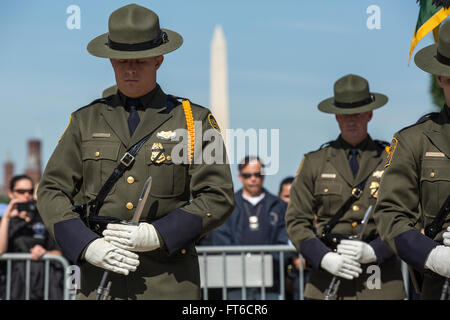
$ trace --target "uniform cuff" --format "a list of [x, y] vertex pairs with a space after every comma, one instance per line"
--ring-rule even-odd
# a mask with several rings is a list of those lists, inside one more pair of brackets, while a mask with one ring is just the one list
[[377, 238], [368, 243], [373, 249], [375, 253], [377, 259], [377, 263], [380, 264], [384, 263], [386, 261], [394, 255], [393, 251], [388, 248], [382, 241], [380, 237], [377, 237]]
[[407, 263], [411, 265], [419, 271], [423, 272], [426, 260], [431, 250], [438, 246], [439, 244], [416, 230], [410, 230], [400, 234], [394, 238], [395, 245], [398, 253], [398, 256]]
[[300, 245], [300, 252], [305, 258], [308, 263], [316, 270], [320, 269], [320, 264], [322, 259], [325, 254], [332, 251], [321, 241], [317, 238], [312, 238], [305, 241], [302, 241]]
[[61, 248], [64, 255], [66, 257], [73, 263], [77, 263], [80, 256], [84, 249], [90, 242], [99, 237], [97, 234], [92, 231], [78, 218], [75, 218], [55, 223], [54, 228], [54, 232], [55, 238], [58, 244]]
[[202, 219], [199, 217], [180, 209], [176, 209], [167, 215], [153, 222], [152, 223], [159, 233], [170, 255], [171, 254], [183, 248], [187, 245], [193, 244], [200, 237], [202, 230]]

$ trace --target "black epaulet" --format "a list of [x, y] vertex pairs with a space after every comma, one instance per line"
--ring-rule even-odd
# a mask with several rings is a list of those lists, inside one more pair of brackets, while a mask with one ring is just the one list
[[86, 105], [82, 107], [75, 111], [79, 111], [92, 105], [97, 103], [101, 103], [108, 104], [109, 99], [111, 96], [108, 97], [100, 98], [93, 101], [87, 105]]
[[194, 105], [198, 107], [205, 108], [191, 101], [190, 99], [183, 97], [176, 96], [168, 94], [167, 97], [167, 112], [170, 112], [172, 109], [181, 104], [181, 100], [187, 100], [190, 102], [191, 106], [195, 106]]
[[181, 104], [181, 101], [179, 100], [189, 100], [189, 99], [182, 97], [175, 96], [171, 95], [167, 95], [167, 107], [166, 112], [168, 113], [173, 109], [179, 105]]
[[439, 112], [433, 112], [428, 114], [427, 114], [421, 117], [415, 124], [419, 124], [429, 120], [435, 119], [439, 114]]
[[382, 152], [382, 151], [386, 149], [386, 147], [390, 146], [390, 143], [385, 141], [379, 140], [374, 140], [375, 143], [377, 147], [378, 155], [379, 156]]
[[316, 151], [318, 151], [326, 147], [330, 146], [333, 141], [332, 139], [331, 141], [329, 141], [327, 142], [322, 144]]
[[407, 126], [403, 128], [398, 132], [400, 132], [404, 130], [414, 126], [425, 122], [429, 120], [432, 120], [438, 117], [440, 113], [438, 112], [433, 112], [425, 115], [418, 119], [414, 124]]

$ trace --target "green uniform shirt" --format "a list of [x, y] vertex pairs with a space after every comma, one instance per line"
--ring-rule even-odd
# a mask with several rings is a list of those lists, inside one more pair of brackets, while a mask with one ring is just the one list
[[[377, 206], [374, 214], [380, 234], [383, 240], [400, 258], [420, 271], [424, 271], [424, 266], [430, 252], [435, 247], [442, 241], [442, 234], [450, 224], [450, 218], [446, 219], [441, 231], [433, 240], [420, 233], [421, 228], [430, 224], [434, 219], [442, 205], [450, 193], [450, 122], [449, 109], [446, 105], [440, 113], [431, 114], [418, 121], [415, 125], [406, 128], [395, 134], [390, 149], [390, 154], [382, 180]], [[440, 285], [430, 292], [424, 282], [424, 290], [429, 292], [423, 297], [439, 297], [440, 291]], [[429, 284], [436, 282], [432, 280]]]
[[[158, 87], [139, 100], [145, 109], [139, 112], [140, 122], [134, 134], [130, 137], [123, 95], [117, 93], [97, 101], [72, 113], [70, 123], [54, 151], [46, 167], [38, 192], [38, 207], [44, 221], [69, 259], [80, 264], [82, 271], [82, 286], [81, 291], [84, 296], [92, 296], [101, 278], [102, 270], [91, 265], [80, 258], [88, 243], [99, 236], [85, 226], [73, 209], [73, 205], [93, 200], [126, 151], [146, 135], [151, 134], [150, 138], [141, 148], [131, 169], [127, 170], [112, 188], [99, 211], [99, 216], [110, 216], [129, 221], [135, 210], [142, 187], [148, 177], [152, 175], [152, 188], [141, 218], [154, 225], [163, 243], [162, 248], [149, 252], [140, 253], [140, 264], [137, 270], [126, 277], [114, 273], [111, 296], [121, 298], [148, 298], [165, 299], [200, 298], [198, 261], [194, 243], [200, 237], [223, 223], [231, 213], [234, 207], [232, 178], [224, 150], [222, 164], [199, 162], [178, 164], [174, 162], [172, 151], [179, 143], [157, 133], [186, 129], [186, 117], [182, 106], [176, 104], [170, 107], [167, 95]], [[201, 158], [202, 154], [216, 140], [209, 141], [201, 138], [203, 133], [214, 125], [213, 118], [208, 109], [191, 104], [193, 120], [198, 121], [195, 133], [195, 150], [194, 157]], [[163, 156], [155, 163], [152, 150], [157, 143], [163, 146]], [[215, 135], [219, 145], [223, 146], [220, 135]]]
[[[323, 243], [318, 237], [325, 226], [349, 197], [353, 189], [366, 180], [361, 197], [353, 203], [330, 232], [338, 236], [352, 236], [356, 235], [365, 212], [369, 205], [375, 205], [380, 181], [383, 171], [383, 165], [386, 154], [384, 147], [388, 144], [373, 140], [369, 137], [358, 146], [359, 169], [355, 178], [349, 165], [350, 153], [350, 145], [340, 137], [320, 150], [306, 154], [303, 159], [291, 188], [290, 201], [286, 215], [286, 221], [288, 234], [292, 242], [313, 268], [305, 292], [305, 297], [322, 300], [331, 280], [332, 275], [320, 269], [320, 263], [324, 255], [332, 250]], [[364, 234], [366, 240], [373, 248], [377, 257], [377, 262], [381, 267], [381, 271], [386, 277], [382, 279], [382, 290], [367, 290], [365, 283], [368, 276], [365, 272], [358, 278], [352, 281], [341, 279], [341, 285], [337, 295], [341, 298], [376, 299], [388, 298], [401, 300], [404, 296], [404, 291], [401, 279], [400, 267], [393, 254], [382, 242], [378, 236], [374, 219], [370, 218]], [[317, 215], [317, 235], [314, 231], [313, 225], [314, 215]]]

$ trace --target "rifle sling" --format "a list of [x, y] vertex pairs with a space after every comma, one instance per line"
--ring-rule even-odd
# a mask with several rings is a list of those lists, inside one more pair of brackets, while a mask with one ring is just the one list
[[447, 217], [450, 212], [450, 195], [449, 195], [446, 200], [441, 207], [438, 213], [432, 222], [425, 229], [425, 235], [432, 239], [434, 239], [439, 232], [441, 231]]
[[123, 174], [127, 170], [131, 168], [134, 162], [136, 156], [138, 152], [147, 140], [151, 137], [152, 133], [150, 133], [139, 141], [129, 149], [127, 151], [122, 157], [118, 166], [114, 170], [100, 190], [95, 199], [88, 203], [89, 209], [89, 215], [98, 215], [99, 210], [103, 203], [107, 195], [115, 184]]
[[333, 217], [326, 223], [321, 235], [322, 238], [325, 238], [327, 234], [331, 232], [331, 231], [334, 227], [344, 215], [353, 203], [360, 198], [362, 193], [363, 193], [364, 187], [369, 177], [369, 176], [361, 182], [358, 186], [352, 189], [352, 194], [339, 209]]

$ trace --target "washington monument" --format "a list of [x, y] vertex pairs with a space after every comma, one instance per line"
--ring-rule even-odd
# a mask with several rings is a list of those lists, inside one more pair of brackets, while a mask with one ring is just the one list
[[222, 27], [219, 25], [215, 27], [214, 34], [212, 39], [211, 48], [210, 82], [210, 102], [211, 110], [219, 125], [222, 133], [223, 138], [226, 144], [226, 131], [229, 127], [228, 84], [227, 52], [225, 38], [223, 32]]

